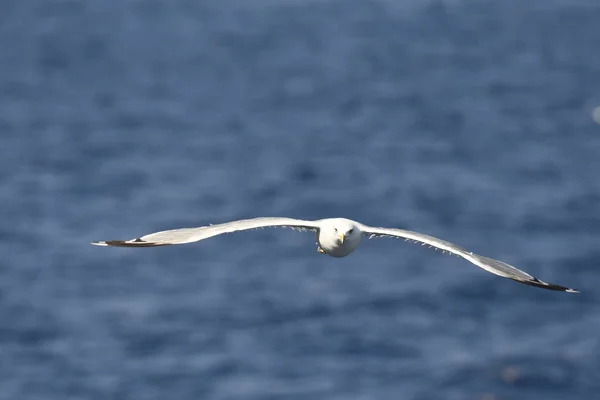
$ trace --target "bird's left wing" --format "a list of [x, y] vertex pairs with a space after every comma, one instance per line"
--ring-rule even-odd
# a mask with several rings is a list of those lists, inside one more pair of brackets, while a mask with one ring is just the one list
[[529, 285], [545, 289], [578, 293], [578, 290], [554, 284], [544, 282], [523, 271], [503, 262], [476, 254], [450, 242], [427, 235], [421, 233], [399, 229], [371, 227], [362, 225], [361, 229], [364, 235], [371, 237], [394, 237], [421, 243], [423, 245], [428, 245], [432, 247], [440, 249], [461, 257], [483, 269], [496, 275]]
[[93, 245], [102, 246], [133, 247], [152, 247], [196, 242], [205, 239], [222, 234], [261, 228], [272, 227], [286, 227], [303, 231], [317, 231], [319, 227], [318, 221], [308, 221], [282, 217], [263, 217], [236, 221], [219, 224], [192, 228], [185, 228], [162, 231], [129, 240], [119, 240], [97, 241], [92, 242]]

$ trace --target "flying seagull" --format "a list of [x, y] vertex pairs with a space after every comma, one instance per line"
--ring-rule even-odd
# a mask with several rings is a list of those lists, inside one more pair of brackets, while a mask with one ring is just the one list
[[312, 221], [281, 217], [264, 217], [234, 221], [226, 223], [192, 228], [173, 229], [149, 234], [135, 239], [125, 240], [93, 241], [92, 245], [103, 246], [132, 247], [151, 247], [181, 244], [196, 242], [222, 234], [268, 227], [284, 227], [302, 231], [310, 231], [316, 233], [317, 243], [317, 249], [320, 253], [339, 258], [344, 257], [356, 250], [363, 238], [387, 237], [404, 239], [432, 247], [463, 258], [483, 269], [493, 274], [525, 284], [545, 289], [575, 293], [579, 290], [544, 282], [523, 271], [503, 262], [475, 254], [455, 244], [424, 234], [400, 229], [376, 227], [371, 227], [352, 220], [341, 218], [331, 218]]

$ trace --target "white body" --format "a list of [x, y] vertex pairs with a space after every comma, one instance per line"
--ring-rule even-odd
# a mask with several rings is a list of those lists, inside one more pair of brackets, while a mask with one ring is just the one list
[[317, 242], [326, 254], [337, 258], [344, 257], [356, 250], [362, 241], [363, 235], [358, 224], [354, 221], [340, 218], [338, 219], [331, 219], [332, 224], [327, 224], [317, 231]]

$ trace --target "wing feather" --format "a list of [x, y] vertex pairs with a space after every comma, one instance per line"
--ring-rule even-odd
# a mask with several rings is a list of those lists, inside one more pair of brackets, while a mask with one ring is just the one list
[[319, 227], [318, 221], [308, 221], [282, 217], [263, 217], [229, 222], [220, 224], [199, 227], [168, 230], [153, 233], [129, 240], [119, 240], [97, 241], [92, 242], [93, 245], [102, 246], [133, 247], [152, 247], [188, 243], [195, 242], [219, 235], [233, 232], [272, 227], [285, 227], [303, 231], [317, 231]]
[[371, 238], [376, 237], [386, 237], [401, 238], [430, 246], [463, 258], [483, 269], [493, 274], [525, 284], [546, 289], [576, 293], [580, 292], [578, 290], [542, 281], [521, 270], [501, 261], [478, 255], [450, 242], [435, 237], [420, 233], [401, 229], [372, 227], [363, 225], [361, 228], [363, 234]]

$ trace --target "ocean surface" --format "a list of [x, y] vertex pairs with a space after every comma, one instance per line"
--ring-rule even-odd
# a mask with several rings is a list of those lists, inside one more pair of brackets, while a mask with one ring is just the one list
[[[600, 0], [137, 0], [2, 0], [0, 8], [0, 399], [233, 400], [430, 400], [597, 400], [600, 386], [600, 126], [592, 117], [600, 102]], [[408, 242], [380, 239], [366, 241], [350, 256], [339, 260], [317, 254], [314, 234], [273, 229], [233, 234], [190, 245], [147, 249], [100, 248], [89, 245], [92, 240], [127, 239], [155, 231], [266, 215], [314, 219], [341, 215], [367, 224], [416, 230], [449, 240], [475, 252], [511, 263], [543, 280], [580, 289], [582, 294], [545, 291], [497, 277], [459, 259]]]

